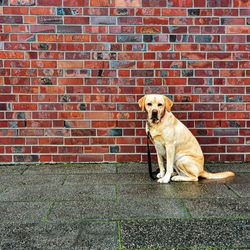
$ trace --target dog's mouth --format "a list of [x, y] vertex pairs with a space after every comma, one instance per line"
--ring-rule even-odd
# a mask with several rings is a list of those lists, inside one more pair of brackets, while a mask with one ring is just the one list
[[151, 119], [152, 123], [158, 123], [159, 121], [158, 117], [154, 116], [152, 116]]
[[152, 123], [156, 124], [160, 121], [157, 119], [151, 119], [152, 121]]

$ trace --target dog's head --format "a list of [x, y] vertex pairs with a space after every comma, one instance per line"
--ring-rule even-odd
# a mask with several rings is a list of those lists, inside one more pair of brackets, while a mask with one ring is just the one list
[[165, 114], [166, 112], [170, 112], [172, 107], [173, 103], [169, 98], [163, 95], [155, 95], [151, 94], [153, 95], [146, 95], [143, 97], [138, 101], [139, 105], [142, 110], [142, 111], [146, 110], [148, 114], [148, 120], [153, 123], [159, 123], [161, 119]]

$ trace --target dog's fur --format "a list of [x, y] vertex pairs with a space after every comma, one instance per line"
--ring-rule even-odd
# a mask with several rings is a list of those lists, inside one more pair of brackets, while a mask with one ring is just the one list
[[[150, 132], [152, 142], [155, 145], [160, 173], [156, 176], [159, 178], [158, 183], [167, 183], [171, 180], [174, 181], [198, 181], [198, 177], [202, 177], [208, 179], [217, 179], [230, 177], [236, 175], [232, 172], [210, 173], [204, 170], [204, 157], [200, 146], [196, 139], [186, 126], [181, 122], [171, 113], [171, 109], [173, 102], [165, 96], [161, 95], [146, 95], [140, 99], [138, 103], [142, 110], [142, 111], [146, 110], [148, 114], [146, 129], [146, 133]], [[164, 159], [166, 159], [166, 169], [164, 165]], [[178, 175], [174, 175], [174, 169], [177, 174]]]

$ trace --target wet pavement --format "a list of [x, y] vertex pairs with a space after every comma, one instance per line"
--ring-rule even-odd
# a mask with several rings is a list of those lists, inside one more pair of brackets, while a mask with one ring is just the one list
[[213, 172], [231, 170], [236, 172], [236, 176], [221, 180], [201, 180], [196, 183], [179, 183], [159, 184], [150, 180], [148, 176], [146, 164], [136, 163], [125, 163], [123, 164], [65, 164], [43, 165], [0, 165], [0, 249], [101, 249], [203, 249], [250, 249], [250, 164], [216, 164], [206, 165], [207, 169]]

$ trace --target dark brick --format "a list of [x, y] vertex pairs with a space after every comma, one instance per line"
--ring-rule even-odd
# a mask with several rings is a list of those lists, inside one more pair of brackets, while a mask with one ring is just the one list
[[23, 17], [21, 16], [0, 16], [0, 23], [9, 24], [22, 24], [23, 22]]
[[229, 126], [232, 127], [237, 128], [241, 127], [239, 123], [236, 121], [229, 121]]
[[242, 102], [242, 96], [238, 96], [240, 95], [236, 96], [226, 96], [226, 102]]
[[210, 35], [196, 35], [195, 38], [195, 42], [198, 43], [211, 43], [212, 41], [212, 36]]
[[5, 103], [0, 103], [0, 110], [7, 110], [7, 104]]
[[105, 24], [107, 25], [116, 24], [116, 17], [92, 17], [91, 20], [91, 24]]
[[44, 43], [40, 43], [42, 44], [39, 44], [39, 49], [44, 50], [48, 50], [49, 48], [48, 44]]
[[187, 77], [193, 76], [194, 75], [194, 71], [192, 70], [182, 70], [182, 76]]
[[38, 19], [38, 23], [41, 24], [62, 24], [63, 22], [63, 21], [62, 17], [58, 16], [39, 16]]
[[111, 136], [122, 136], [122, 129], [110, 129], [108, 135]]
[[121, 16], [125, 15], [128, 15], [128, 9], [118, 9], [117, 11], [118, 15], [123, 15]]
[[154, 38], [154, 36], [152, 35], [144, 35], [143, 37], [143, 41], [146, 42], [153, 42]]
[[200, 9], [188, 9], [188, 15], [191, 16], [199, 16], [200, 14]]
[[170, 35], [170, 42], [176, 42], [177, 38], [177, 36], [175, 35]]
[[57, 28], [57, 32], [60, 33], [82, 33], [82, 27], [80, 26], [70, 26], [62, 25], [58, 25]]
[[52, 81], [50, 80], [52, 79], [46, 78], [42, 78], [40, 82], [42, 85], [53, 85]]
[[86, 111], [87, 109], [87, 105], [83, 103], [81, 104], [80, 105], [80, 110], [82, 111]]
[[142, 42], [142, 36], [140, 35], [117, 35], [119, 36], [117, 38], [118, 42], [123, 42], [127, 43], [132, 42]]
[[119, 146], [110, 146], [110, 153], [119, 153], [120, 149], [119, 151]]

